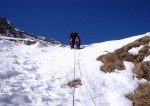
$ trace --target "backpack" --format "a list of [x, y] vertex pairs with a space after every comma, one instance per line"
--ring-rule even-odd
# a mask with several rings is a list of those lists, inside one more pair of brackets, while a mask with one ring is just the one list
[[76, 39], [76, 38], [78, 34], [78, 33], [75, 32], [68, 35], [70, 35], [70, 38], [75, 39]]

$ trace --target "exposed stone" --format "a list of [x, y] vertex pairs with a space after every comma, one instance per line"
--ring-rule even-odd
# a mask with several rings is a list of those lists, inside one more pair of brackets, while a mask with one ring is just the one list
[[26, 40], [25, 39], [24, 44], [29, 45], [35, 44], [36, 42], [37, 41]]

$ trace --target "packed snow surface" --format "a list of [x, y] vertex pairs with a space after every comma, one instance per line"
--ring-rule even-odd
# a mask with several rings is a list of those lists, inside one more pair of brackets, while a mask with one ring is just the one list
[[[100, 70], [100, 66], [104, 64], [100, 61], [96, 61], [97, 57], [108, 52], [112, 52], [116, 49], [121, 47], [126, 44], [131, 42], [140, 37], [145, 36], [143, 35], [116, 41], [111, 41], [81, 46], [85, 49], [75, 50], [77, 49], [70, 49], [69, 46], [64, 47], [56, 46], [46, 46], [39, 43], [32, 45], [25, 45], [24, 43], [16, 42], [9, 41], [1, 38], [0, 43], [0, 106], [72, 106], [74, 102], [74, 106], [132, 106], [132, 102], [124, 96], [135, 92], [133, 91], [138, 87], [140, 83], [144, 82], [144, 80], [137, 80], [131, 70], [134, 66], [134, 64], [130, 62], [124, 61], [125, 66], [126, 70], [121, 71], [117, 70], [111, 73], [105, 73]], [[75, 89], [68, 86], [67, 87], [67, 83], [75, 79], [81, 79], [82, 85], [78, 85]], [[130, 50], [130, 52], [136, 53], [139, 48], [135, 48], [134, 50]], [[150, 60], [148, 56], [146, 60]], [[74, 94], [74, 99], [72, 98]]]

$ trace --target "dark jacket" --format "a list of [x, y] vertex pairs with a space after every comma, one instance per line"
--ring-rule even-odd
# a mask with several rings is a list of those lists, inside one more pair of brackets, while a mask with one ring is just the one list
[[72, 34], [68, 34], [70, 35], [70, 39], [75, 41], [80, 42], [80, 38], [78, 34], [79, 33], [70, 33]]

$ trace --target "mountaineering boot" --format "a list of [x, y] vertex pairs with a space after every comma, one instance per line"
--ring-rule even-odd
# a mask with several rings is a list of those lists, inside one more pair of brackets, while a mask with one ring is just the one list
[[77, 49], [80, 49], [80, 47], [77, 47]]

